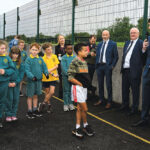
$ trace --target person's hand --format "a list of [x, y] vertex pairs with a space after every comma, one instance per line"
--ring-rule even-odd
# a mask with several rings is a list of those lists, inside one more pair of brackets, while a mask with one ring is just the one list
[[7, 86], [12, 87], [12, 83], [8, 83], [10, 84]]
[[37, 81], [37, 78], [35, 77], [34, 76], [32, 80], [34, 81]]
[[0, 69], [0, 74], [3, 75], [5, 74], [5, 70], [4, 69]]
[[16, 83], [14, 81], [12, 84], [12, 87], [15, 87], [16, 85]]
[[146, 40], [144, 40], [143, 45], [143, 50], [147, 51], [146, 50], [149, 45], [149, 42]]
[[48, 72], [51, 73], [52, 69], [48, 69]]
[[59, 77], [59, 75], [58, 74], [54, 75], [56, 74], [53, 74], [54, 77]]

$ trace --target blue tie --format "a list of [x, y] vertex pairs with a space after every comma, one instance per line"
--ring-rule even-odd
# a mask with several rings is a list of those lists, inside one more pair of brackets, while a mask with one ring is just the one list
[[100, 59], [100, 63], [102, 63], [104, 52], [106, 42], [104, 42], [103, 45], [101, 52]]

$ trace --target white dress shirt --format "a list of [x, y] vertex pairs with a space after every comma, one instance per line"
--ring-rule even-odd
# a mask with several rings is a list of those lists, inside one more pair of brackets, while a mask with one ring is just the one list
[[[109, 39], [106, 41], [103, 41], [103, 45], [104, 43], [105, 42], [106, 42], [105, 47], [103, 54], [102, 62], [105, 63], [106, 63], [106, 55], [105, 57], [106, 53], [106, 50], [108, 46]], [[102, 50], [103, 46], [102, 44], [101, 52], [102, 54]]]
[[[133, 43], [130, 49], [125, 58], [124, 65], [123, 63], [123, 68], [130, 68], [130, 61], [132, 54], [134, 48], [138, 39], [134, 40], [133, 39]], [[131, 43], [130, 43], [127, 49], [130, 47]]]

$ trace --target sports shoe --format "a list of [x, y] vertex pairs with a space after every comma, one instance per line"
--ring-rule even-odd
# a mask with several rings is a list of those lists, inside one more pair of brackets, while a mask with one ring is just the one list
[[22, 92], [20, 90], [20, 96], [24, 96]]
[[53, 112], [51, 104], [48, 104], [47, 113], [52, 113]]
[[14, 116], [10, 118], [13, 120], [11, 121], [15, 121], [19, 119], [18, 118]]
[[83, 127], [83, 131], [86, 135], [90, 136], [93, 136], [95, 134], [93, 130], [90, 125], [87, 125], [84, 129]]
[[11, 122], [12, 120], [12, 118], [10, 117], [6, 117], [6, 122]]
[[44, 109], [46, 105], [45, 103], [39, 103], [38, 111], [42, 113], [43, 113]]
[[72, 132], [72, 134], [79, 138], [83, 138], [84, 137], [83, 132], [84, 131], [80, 128], [76, 129], [75, 128]]
[[41, 117], [42, 115], [38, 110], [34, 110], [36, 111], [33, 111], [33, 116], [37, 117]]
[[69, 108], [71, 111], [75, 110], [75, 108], [73, 104], [71, 104], [70, 103]]
[[65, 112], [69, 111], [69, 106], [68, 105], [64, 105], [64, 108], [63, 108]]
[[32, 112], [27, 112], [27, 114], [26, 115], [28, 119], [34, 119], [35, 118]]

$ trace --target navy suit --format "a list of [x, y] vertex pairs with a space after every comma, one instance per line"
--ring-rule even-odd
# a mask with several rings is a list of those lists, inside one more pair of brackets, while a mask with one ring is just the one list
[[96, 52], [96, 68], [98, 80], [99, 88], [99, 93], [100, 101], [103, 101], [104, 99], [104, 76], [106, 76], [106, 83], [108, 94], [108, 102], [111, 103], [112, 101], [112, 68], [114, 68], [118, 60], [118, 56], [117, 45], [116, 43], [110, 40], [109, 40], [106, 51], [105, 55], [106, 61], [105, 65], [104, 63], [99, 62], [101, 54], [101, 53], [103, 42], [100, 42], [98, 45]]
[[[122, 79], [122, 98], [123, 106], [128, 107], [129, 105], [129, 100], [130, 86], [132, 90], [132, 93], [133, 101], [132, 110], [135, 111], [137, 110], [139, 105], [139, 101], [140, 87], [141, 79], [143, 64], [143, 54], [142, 50], [143, 46], [143, 41], [139, 39], [138, 39], [133, 49], [133, 51], [131, 55], [130, 62], [130, 68], [126, 69], [123, 68], [123, 60], [122, 63], [121, 67]], [[123, 55], [124, 57], [126, 50], [127, 52], [128, 46], [129, 48], [130, 41], [127, 41], [124, 46], [123, 51]]]
[[[148, 120], [149, 113], [150, 107], [150, 46], [149, 46], [146, 51], [145, 53], [146, 59], [146, 63], [143, 74], [143, 78], [142, 91], [142, 111], [141, 118], [144, 120]], [[150, 43], [150, 36], [149, 38], [149, 45]]]

